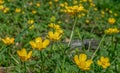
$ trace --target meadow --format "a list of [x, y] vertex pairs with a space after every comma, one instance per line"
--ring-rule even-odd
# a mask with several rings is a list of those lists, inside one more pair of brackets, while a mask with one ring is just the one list
[[120, 73], [120, 1], [118, 0], [0, 0], [0, 73]]

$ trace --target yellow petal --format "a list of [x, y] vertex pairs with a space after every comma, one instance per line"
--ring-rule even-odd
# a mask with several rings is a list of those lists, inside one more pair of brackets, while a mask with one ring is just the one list
[[49, 34], [48, 35], [51, 37], [53, 36], [53, 32], [51, 31], [47, 33]]
[[42, 38], [41, 37], [37, 37], [35, 40], [35, 42], [42, 42]]
[[25, 48], [24, 47], [21, 51], [21, 55], [26, 56], [27, 56], [27, 53]]
[[4, 39], [0, 39], [4, 42], [3, 43], [7, 44], [7, 41]]
[[102, 56], [101, 55], [100, 61], [103, 62], [104, 61], [104, 57]]
[[75, 63], [78, 65], [79, 65], [79, 62], [78, 55], [75, 55], [74, 58]]
[[81, 62], [86, 61], [87, 57], [86, 54], [80, 54], [79, 57], [79, 61], [83, 61]]
[[32, 53], [32, 51], [30, 51], [27, 56], [27, 60], [28, 59], [31, 57]]
[[104, 58], [105, 62], [109, 62], [109, 58]]
[[107, 63], [106, 66], [110, 66], [110, 63]]
[[43, 44], [43, 48], [45, 48], [49, 45], [50, 41], [47, 39], [45, 40], [44, 40]]
[[86, 63], [86, 67], [90, 67], [90, 65], [94, 62], [91, 60], [87, 60]]
[[32, 47], [34, 50], [36, 47], [36, 45], [34, 41], [30, 41], [29, 43]]
[[99, 59], [97, 62], [98, 65], [102, 65], [101, 61]]
[[17, 52], [18, 56], [21, 56], [21, 51], [18, 50]]

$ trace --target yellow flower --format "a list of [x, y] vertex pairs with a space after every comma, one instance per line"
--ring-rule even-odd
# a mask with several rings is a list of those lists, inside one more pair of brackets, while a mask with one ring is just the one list
[[109, 10], [109, 13], [112, 14], [112, 12], [113, 11]]
[[54, 0], [54, 2], [58, 2], [58, 0]]
[[87, 23], [91, 22], [87, 19], [84, 21]]
[[31, 41], [29, 42], [33, 49], [36, 49], [41, 50], [45, 48], [49, 45], [50, 41], [47, 39], [43, 41], [41, 37], [38, 37], [34, 40], [36, 41]]
[[90, 7], [95, 7], [95, 4], [94, 3], [90, 3]]
[[103, 68], [107, 68], [109, 65], [110, 67], [109, 58], [101, 56], [103, 57], [99, 58], [101, 59], [97, 61], [97, 64], [103, 67]]
[[0, 5], [0, 10], [3, 10], [4, 8], [4, 6], [2, 5]]
[[106, 13], [102, 10], [101, 13], [103, 15]]
[[116, 22], [115, 18], [109, 18], [108, 21], [109, 24], [114, 24]]
[[63, 34], [63, 30], [62, 29], [59, 29], [55, 31], [59, 33], [62, 34]]
[[120, 32], [117, 28], [110, 28], [106, 30], [105, 29], [105, 34], [115, 34]]
[[51, 28], [54, 28], [56, 32], [61, 33], [59, 34], [63, 34], [63, 30], [61, 29], [59, 25], [52, 23], [51, 23], [47, 25]]
[[4, 2], [4, 0], [0, 0], [0, 4], [3, 4]]
[[83, 2], [87, 2], [87, 0], [83, 0]]
[[18, 50], [17, 53], [21, 60], [23, 61], [27, 61], [29, 58], [30, 60], [30, 58], [32, 55], [32, 51], [29, 51], [28, 55], [25, 48], [21, 49], [23, 50]]
[[116, 13], [114, 13], [114, 16], [118, 16], [118, 14]]
[[32, 18], [30, 21], [29, 19], [27, 23], [29, 24], [33, 24], [34, 22], [34, 20]]
[[14, 44], [14, 38], [7, 37], [4, 39], [2, 39], [3, 43], [8, 45], [13, 44]]
[[51, 5], [52, 5], [52, 1], [47, 2]]
[[32, 25], [28, 28], [31, 30], [36, 26]]
[[3, 11], [5, 13], [7, 13], [9, 10], [8, 6], [7, 8], [6, 6]]
[[29, 2], [29, 5], [33, 5], [33, 2]]
[[91, 3], [93, 1], [91, 0], [87, 0]]
[[64, 7], [64, 3], [63, 5], [62, 3], [58, 6], [63, 7]]
[[85, 60], [87, 59], [87, 55], [85, 54], [80, 54], [79, 56], [77, 55], [74, 56], [74, 60], [78, 67], [83, 70], [89, 70], [90, 69], [90, 65], [94, 62], [91, 60]]
[[40, 7], [40, 3], [36, 3], [36, 6], [39, 7]]
[[48, 36], [47, 36], [50, 40], [55, 41], [59, 40], [62, 36], [62, 34], [56, 31], [56, 32], [49, 31], [48, 34]]
[[75, 0], [73, 2], [73, 4], [77, 4], [79, 2]]
[[21, 11], [21, 9], [20, 8], [16, 8], [15, 11], [16, 13], [20, 13]]
[[32, 10], [32, 13], [35, 14], [38, 12], [36, 10]]
[[82, 13], [81, 16], [85, 16], [85, 13]]
[[95, 7], [94, 10], [97, 11], [98, 11], [98, 8]]
[[51, 23], [47, 25], [51, 28], [54, 28], [56, 30], [61, 29], [59, 25], [52, 23]]

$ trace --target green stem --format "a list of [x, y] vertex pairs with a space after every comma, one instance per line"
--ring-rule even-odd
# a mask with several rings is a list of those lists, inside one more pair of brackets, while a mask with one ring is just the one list
[[77, 17], [75, 15], [73, 27], [71, 32], [70, 39], [69, 44], [68, 42], [68, 47], [69, 47], [73, 36], [75, 27], [77, 22]]
[[104, 39], [105, 35], [103, 35], [103, 37], [100, 42], [97, 48], [93, 54], [91, 58], [93, 61], [93, 59], [95, 56], [101, 45]]
[[24, 63], [24, 73], [27, 73], [26, 64], [26, 62], [22, 62]]
[[44, 71], [44, 62], [43, 64], [44, 60], [43, 62], [43, 56], [42, 51], [40, 51], [41, 63], [41, 73]]
[[112, 46], [112, 51], [114, 48], [114, 36], [112, 34], [111, 40]]
[[65, 56], [63, 59], [62, 69], [62, 73], [64, 73], [64, 69], [65, 65], [64, 67], [65, 60]]
[[115, 51], [114, 40], [114, 35], [112, 35], [111, 40], [111, 42], [112, 48], [110, 53], [113, 54], [110, 56], [113, 56]]

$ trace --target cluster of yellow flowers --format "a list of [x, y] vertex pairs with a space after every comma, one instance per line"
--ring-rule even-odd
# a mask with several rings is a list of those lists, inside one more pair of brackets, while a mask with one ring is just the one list
[[67, 13], [71, 15], [75, 15], [77, 13], [82, 12], [86, 12], [87, 11], [82, 4], [72, 6], [64, 5], [61, 4], [61, 6], [65, 6], [63, 7], [65, 8], [60, 11], [63, 12]]
[[[67, 13], [71, 15], [72, 15], [78, 14], [78, 18], [79, 17], [86, 15], [84, 13], [88, 12], [88, 8], [94, 7], [95, 7], [96, 11], [98, 9], [94, 6], [96, 6], [93, 2], [92, 0], [79, 0], [81, 1], [77, 0], [73, 0], [73, 6], [69, 5], [68, 4], [67, 2], [61, 3], [60, 6], [61, 7], [63, 8], [59, 11]], [[88, 5], [88, 7], [87, 9], [84, 5]]]
[[[42, 50], [46, 48], [50, 43], [50, 40], [52, 41], [56, 41], [60, 39], [62, 37], [63, 31], [60, 27], [60, 26], [52, 23], [48, 25], [49, 27], [55, 29], [55, 32], [50, 31], [50, 33], [49, 31], [47, 36], [49, 39], [45, 39], [44, 41], [41, 37], [34, 38], [36, 39], [34, 41], [30, 41], [29, 43], [33, 49]], [[20, 58], [23, 62], [28, 60], [28, 58], [29, 60], [32, 55], [32, 51], [31, 50], [28, 54], [25, 48], [21, 48], [23, 49], [17, 51], [17, 53]], [[0, 39], [4, 42], [3, 43], [7, 45], [14, 44], [14, 40], [16, 39], [13, 38], [7, 37], [3, 39]], [[28, 23], [28, 24], [32, 24], [35, 22], [33, 20], [29, 20]]]
[[50, 31], [48, 32], [48, 36], [47, 37], [52, 41], [56, 41], [60, 39], [62, 37], [63, 31], [59, 25], [52, 23], [51, 22], [48, 26], [51, 28], [52, 28], [56, 31]]
[[111, 34], [109, 35], [114, 34], [115, 34], [120, 32], [117, 28], [110, 28], [106, 30], [105, 29], [105, 34]]
[[7, 13], [9, 10], [9, 8], [5, 6], [4, 5], [4, 0], [0, 0], [0, 10], [4, 12], [5, 13]]
[[[7, 13], [10, 9], [10, 8], [3, 4], [8, 3], [6, 1], [2, 0], [0, 0], [0, 10], [4, 12], [2, 13]], [[24, 13], [24, 9], [23, 11], [22, 8], [18, 7], [16, 7], [14, 11], [16, 13]], [[39, 7], [40, 7], [40, 3], [38, 1], [35, 5], [34, 3], [34, 6]], [[36, 14], [38, 12], [35, 10], [31, 10], [32, 14]], [[33, 2], [30, 2], [29, 5], [32, 6], [33, 4]], [[13, 2], [15, 0], [8, 0], [9, 2]]]
[[[32, 55], [32, 51], [30, 51], [27, 55], [26, 49], [24, 47], [20, 52], [18, 49], [17, 53], [22, 61], [24, 61], [28, 60], [31, 56]], [[3, 39], [1, 39], [4, 44], [9, 45], [14, 44], [14, 40], [16, 39], [13, 38], [7, 37]]]
[[78, 5], [72, 6], [65, 6], [65, 9], [61, 10], [63, 12], [67, 13], [71, 15], [75, 15], [77, 13], [81, 12], [85, 12], [86, 11], [82, 4]]
[[[78, 67], [83, 70], [90, 70], [90, 67], [93, 62], [92, 60], [87, 60], [87, 55], [82, 53], [83, 54], [78, 55], [80, 56], [76, 55], [74, 56], [74, 60]], [[110, 66], [109, 58], [101, 56], [100, 60], [96, 61], [98, 62], [96, 63], [104, 68], [106, 68]]]

